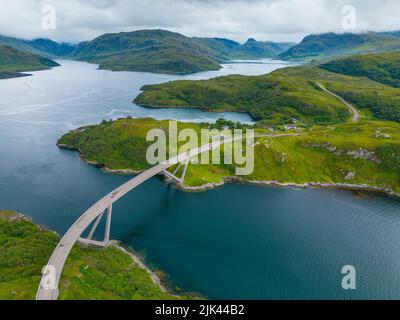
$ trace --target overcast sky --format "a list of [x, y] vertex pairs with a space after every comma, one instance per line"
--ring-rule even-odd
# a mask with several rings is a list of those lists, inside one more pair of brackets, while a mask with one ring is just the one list
[[[342, 12], [344, 6], [351, 5], [356, 9], [356, 32], [371, 30], [375, 31], [400, 30], [400, 0], [228, 0], [45, 0], [0, 0], [0, 34], [30, 39], [38, 37], [45, 37], [60, 41], [76, 42], [91, 39], [104, 33], [145, 29], [161, 28], [182, 33], [188, 36], [226, 37], [244, 42], [249, 36], [261, 40], [288, 41], [299, 41], [307, 34], [331, 31], [344, 32], [342, 21], [345, 16]], [[45, 30], [42, 26], [42, 9], [44, 5], [52, 5], [56, 10], [56, 30]]]

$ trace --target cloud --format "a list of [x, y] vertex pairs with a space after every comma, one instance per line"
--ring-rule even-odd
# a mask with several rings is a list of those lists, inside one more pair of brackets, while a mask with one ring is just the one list
[[[400, 1], [394, 0], [228, 0], [85, 0], [0, 0], [0, 33], [28, 39], [46, 37], [61, 41], [77, 42], [93, 38], [104, 33], [145, 29], [162, 28], [182, 33], [189, 36], [213, 36], [226, 37], [241, 41], [253, 37], [261, 40], [298, 41], [304, 36], [311, 33], [319, 33], [331, 31], [342, 32], [343, 6], [352, 5], [356, 10], [357, 31], [383, 31], [400, 29]], [[42, 25], [42, 9], [43, 5], [52, 5], [56, 10], [56, 30], [43, 30]]]

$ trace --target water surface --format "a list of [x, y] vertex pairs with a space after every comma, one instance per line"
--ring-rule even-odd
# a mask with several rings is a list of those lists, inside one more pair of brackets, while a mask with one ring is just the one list
[[[232, 185], [201, 194], [184, 193], [166, 185], [157, 177], [144, 184], [117, 203], [114, 210], [112, 236], [135, 248], [146, 256], [148, 262], [169, 274], [173, 285], [188, 291], [197, 291], [211, 298], [229, 299], [238, 298], [250, 299], [335, 298], [343, 299], [360, 298], [400, 298], [400, 201], [380, 196], [357, 197], [348, 192], [323, 190], [301, 190]], [[63, 234], [86, 209], [101, 197], [129, 179], [128, 177], [108, 175], [80, 160], [75, 152], [59, 150], [55, 145], [58, 138], [67, 131], [88, 124], [96, 124], [105, 119], [130, 116], [137, 117], [152, 116], [158, 119], [174, 119], [197, 122], [217, 120], [221, 115], [194, 110], [176, 109], [145, 109], [131, 103], [142, 85], [178, 79], [202, 79], [229, 74], [259, 75], [287, 65], [281, 62], [266, 60], [254, 63], [243, 61], [226, 64], [222, 70], [186, 76], [159, 75], [140, 73], [99, 71], [95, 65], [77, 62], [61, 61], [63, 66], [49, 71], [34, 72], [34, 77], [0, 80], [0, 208], [11, 209], [28, 214], [36, 221]], [[357, 268], [358, 290], [349, 292], [341, 289], [341, 268], [349, 263]], [[225, 118], [246, 122], [252, 122], [247, 114], [226, 113]]]

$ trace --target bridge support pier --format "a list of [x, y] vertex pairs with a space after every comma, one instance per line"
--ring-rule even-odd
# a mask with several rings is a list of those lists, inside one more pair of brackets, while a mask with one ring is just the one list
[[[166, 170], [163, 171], [165, 175], [173, 180], [175, 180], [179, 185], [183, 185], [184, 181], [187, 171], [188, 166], [190, 162], [190, 159], [187, 159], [186, 162], [179, 163], [178, 167], [175, 169], [173, 173], [171, 173]], [[181, 177], [179, 178], [175, 175], [177, 174], [179, 170], [184, 164], [184, 166], [183, 171]]]
[[112, 218], [112, 204], [110, 204], [110, 205], [106, 210], [107, 213], [105, 231], [104, 235], [104, 239], [101, 243], [101, 241], [92, 240], [94, 234], [97, 228], [105, 213], [105, 211], [100, 214], [95, 221], [95, 222], [91, 229], [87, 238], [82, 238], [80, 237], [78, 241], [82, 244], [85, 245], [98, 247], [102, 247], [103, 248], [108, 246], [110, 241], [111, 222]]

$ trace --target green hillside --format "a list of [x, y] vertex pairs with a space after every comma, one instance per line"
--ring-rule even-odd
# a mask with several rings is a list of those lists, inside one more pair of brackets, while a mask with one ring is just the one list
[[63, 57], [67, 56], [74, 50], [75, 46], [69, 44], [56, 42], [48, 39], [25, 40], [6, 36], [0, 35], [0, 45], [6, 45], [14, 48], [21, 51], [32, 53], [46, 57], [50, 58]]
[[291, 48], [277, 57], [284, 60], [299, 60], [303, 61], [322, 60], [330, 59], [336, 57], [358, 54], [388, 52], [400, 50], [400, 38], [394, 33], [371, 33], [359, 34], [353, 34], [349, 33], [341, 34], [329, 33], [317, 35], [312, 35], [305, 37], [301, 43]]
[[[255, 161], [254, 172], [249, 176], [239, 177], [250, 182], [274, 181], [280, 183], [293, 183], [302, 184], [310, 183], [368, 185], [376, 188], [387, 189], [400, 193], [400, 124], [386, 121], [379, 121], [362, 119], [359, 123], [348, 122], [331, 126], [317, 126], [285, 132], [276, 125], [274, 133], [264, 129], [256, 129], [257, 137], [254, 146]], [[149, 129], [157, 128], [168, 132], [169, 121], [159, 121], [152, 119], [121, 119], [116, 121], [110, 121], [94, 126], [84, 127], [66, 134], [58, 141], [60, 146], [78, 150], [84, 160], [116, 170], [129, 169], [133, 171], [141, 171], [149, 167], [145, 157], [147, 148], [146, 135]], [[190, 164], [185, 179], [185, 187], [200, 187], [212, 183], [221, 183], [224, 179], [235, 176], [235, 165], [212, 165]], [[201, 128], [213, 128], [207, 124], [178, 123], [178, 129], [191, 128], [199, 132]]]
[[143, 31], [128, 32], [113, 34], [105, 34], [89, 42], [85, 42], [78, 45], [72, 56], [73, 58], [99, 64], [101, 69], [106, 69], [116, 71], [135, 71], [178, 74], [185, 74], [208, 70], [216, 70], [220, 69], [220, 60], [215, 56], [215, 52], [209, 48], [180, 34], [162, 30], [141, 30]]
[[320, 67], [326, 70], [352, 76], [361, 77], [365, 77], [375, 81], [395, 87], [400, 88], [400, 51], [396, 52], [378, 54], [358, 55], [331, 61], [320, 65]]
[[175, 81], [158, 85], [149, 85], [142, 88], [143, 92], [135, 99], [135, 103], [149, 107], [195, 107], [214, 112], [231, 111], [247, 112], [261, 125], [265, 125], [290, 122], [294, 118], [310, 124], [315, 123], [322, 124], [342, 122], [349, 118], [349, 113], [345, 106], [332, 96], [322, 91], [316, 86], [315, 82], [321, 83], [330, 90], [346, 98], [357, 107], [368, 109], [374, 113], [377, 117], [400, 122], [400, 90], [365, 79], [346, 76], [326, 71], [316, 67], [302, 66], [300, 67], [280, 69], [270, 74], [250, 77], [244, 76], [228, 76], [202, 81]]
[[5, 78], [21, 76], [20, 72], [34, 71], [41, 70], [49, 69], [53, 67], [59, 66], [59, 64], [47, 58], [42, 57], [38, 55], [19, 51], [11, 47], [7, 46], [0, 45], [0, 78]]
[[[60, 299], [65, 300], [148, 300], [181, 299], [190, 297], [179, 297], [163, 292], [159, 286], [153, 282], [148, 273], [134, 262], [129, 255], [115, 247], [109, 247], [105, 249], [86, 248], [76, 244], [67, 261], [60, 284]], [[34, 300], [39, 285], [42, 269], [46, 264], [59, 239], [58, 235], [37, 225], [22, 215], [9, 211], [0, 211], [0, 300]]]
[[71, 58], [99, 64], [101, 69], [117, 71], [136, 71], [171, 74], [188, 74], [202, 71], [217, 70], [221, 68], [221, 63], [228, 60], [237, 59], [250, 59], [271, 58], [284, 51], [294, 44], [288, 43], [258, 42], [252, 39], [242, 45], [229, 39], [213, 38], [191, 38], [165, 30], [142, 30], [138, 31], [103, 35], [91, 41], [80, 43], [72, 54]]

